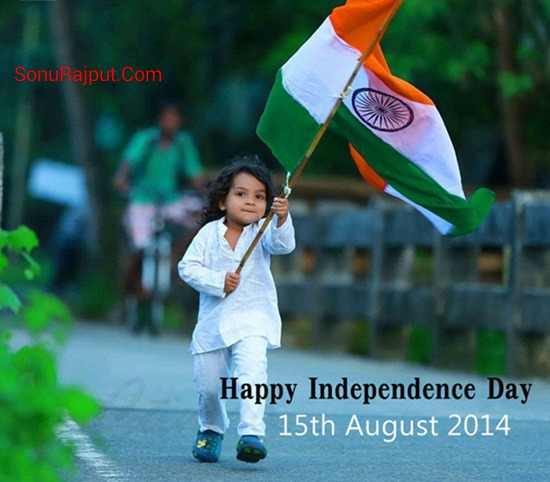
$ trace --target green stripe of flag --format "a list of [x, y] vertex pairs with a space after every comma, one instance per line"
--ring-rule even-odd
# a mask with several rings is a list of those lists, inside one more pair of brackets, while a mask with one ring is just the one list
[[391, 146], [380, 139], [364, 126], [357, 119], [345, 106], [341, 106], [332, 122], [340, 133], [345, 133], [345, 136], [355, 148], [368, 162], [371, 167], [394, 189], [407, 198], [453, 224], [455, 228], [449, 235], [454, 236], [464, 234], [475, 230], [487, 215], [494, 201], [494, 192], [484, 188], [477, 190], [468, 201], [450, 193], [407, 158], [399, 153]]
[[277, 160], [282, 164], [286, 171], [293, 172], [302, 160], [320, 128], [320, 124], [296, 101], [287, 93], [282, 83], [282, 74], [280, 69], [267, 102], [266, 107], [257, 128], [257, 134], [270, 148]]

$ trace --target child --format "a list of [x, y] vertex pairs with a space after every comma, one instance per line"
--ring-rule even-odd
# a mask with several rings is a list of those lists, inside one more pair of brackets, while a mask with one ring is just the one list
[[[232, 365], [238, 386], [243, 383], [267, 383], [267, 367], [266, 350], [280, 347], [281, 324], [274, 281], [269, 268], [271, 254], [286, 254], [292, 252], [295, 246], [293, 225], [288, 210], [288, 199], [274, 198], [275, 190], [268, 169], [254, 156], [237, 159], [222, 169], [217, 178], [209, 184], [207, 203], [201, 220], [203, 226], [188, 248], [178, 266], [180, 277], [200, 293], [198, 321], [192, 337], [191, 350], [194, 356], [194, 381], [199, 397], [199, 430], [193, 450], [194, 457], [202, 462], [218, 462], [220, 455], [223, 436], [229, 424], [222, 392], [221, 377], [231, 377]], [[255, 404], [254, 400], [240, 399], [240, 422], [237, 428], [240, 439], [237, 446], [237, 460], [254, 463], [266, 457], [267, 450], [264, 444], [265, 426], [263, 419], [265, 404]], [[270, 210], [275, 214], [270, 225], [255, 248], [240, 274], [233, 273], [260, 228], [262, 219]]]

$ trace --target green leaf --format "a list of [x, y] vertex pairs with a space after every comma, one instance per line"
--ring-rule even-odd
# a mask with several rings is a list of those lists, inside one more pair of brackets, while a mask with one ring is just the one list
[[16, 229], [12, 231], [8, 232], [8, 244], [13, 250], [18, 251], [23, 249], [29, 252], [33, 249], [38, 246], [39, 243], [36, 234], [32, 230], [25, 226], [21, 226]]
[[31, 306], [23, 308], [23, 319], [27, 326], [30, 331], [37, 332], [44, 330], [50, 323], [50, 319], [45, 311], [38, 306]]
[[29, 329], [34, 332], [38, 332], [43, 330], [53, 323], [58, 322], [68, 326], [74, 321], [73, 315], [65, 303], [56, 296], [36, 290], [32, 290], [29, 294], [29, 303], [24, 309], [22, 315], [24, 321]]
[[8, 259], [5, 255], [0, 252], [0, 274], [4, 272], [5, 271], [9, 264]]
[[70, 323], [74, 321], [74, 318], [70, 310], [67, 306], [61, 299], [54, 295], [37, 290], [32, 290], [29, 294], [29, 298], [31, 305], [39, 307], [51, 318], [66, 323]]
[[83, 423], [88, 421], [100, 413], [101, 409], [101, 406], [97, 400], [79, 388], [75, 387], [67, 387], [63, 397], [64, 405], [67, 410], [69, 416], [78, 423]]
[[21, 378], [42, 388], [53, 387], [51, 386], [57, 383], [56, 363], [54, 355], [47, 347], [42, 344], [37, 345], [23, 346], [14, 355], [13, 359]]
[[33, 280], [35, 276], [39, 275], [41, 270], [40, 266], [32, 257], [29, 253], [25, 251], [21, 251], [20, 253], [22, 257], [26, 260], [29, 265], [29, 267], [23, 271], [28, 280]]
[[15, 313], [17, 313], [21, 306], [21, 302], [19, 298], [16, 294], [11, 288], [4, 284], [0, 284], [0, 309], [9, 309]]
[[1, 250], [7, 246], [8, 242], [9, 233], [7, 231], [0, 229], [0, 250]]

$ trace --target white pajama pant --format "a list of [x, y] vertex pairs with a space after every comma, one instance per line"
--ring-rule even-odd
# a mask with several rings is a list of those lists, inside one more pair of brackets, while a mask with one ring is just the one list
[[[220, 398], [222, 390], [221, 377], [237, 377], [237, 393], [239, 397], [240, 419], [237, 429], [239, 436], [246, 435], [265, 436], [265, 424], [263, 420], [265, 409], [265, 403], [255, 404], [255, 400], [240, 399], [240, 386], [244, 383], [254, 384], [261, 383], [267, 383], [267, 339], [260, 336], [250, 336], [240, 340], [232, 346], [209, 352], [194, 355], [194, 383], [198, 394], [199, 414], [198, 418], [200, 430], [212, 430], [218, 433], [225, 433], [229, 425], [229, 421], [226, 411], [226, 400]], [[233, 364], [233, 375], [230, 374]]]

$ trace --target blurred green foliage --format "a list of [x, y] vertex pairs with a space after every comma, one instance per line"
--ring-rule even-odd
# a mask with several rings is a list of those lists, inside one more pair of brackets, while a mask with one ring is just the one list
[[351, 323], [348, 345], [348, 352], [352, 354], [364, 356], [368, 355], [370, 349], [369, 345], [370, 335], [370, 326], [366, 319], [354, 319]]
[[432, 338], [431, 329], [424, 327], [420, 327], [412, 326], [410, 334], [408, 348], [408, 360], [414, 363], [429, 364], [432, 358]]
[[[113, 191], [111, 181], [124, 146], [135, 130], [154, 123], [160, 98], [177, 95], [188, 104], [187, 126], [196, 137], [205, 165], [214, 170], [227, 159], [242, 153], [258, 153], [275, 172], [280, 167], [254, 132], [277, 71], [343, 0], [275, 0], [268, 2], [225, 0], [174, 0], [118, 2], [111, 0], [65, 0], [71, 15], [75, 68], [121, 71], [126, 65], [136, 69], [161, 69], [163, 76], [162, 83], [122, 82], [98, 83], [80, 88], [88, 107], [87, 115], [97, 143], [91, 156], [99, 170], [97, 192], [106, 206], [103, 256], [102, 263], [94, 266], [99, 272], [84, 285], [85, 299], [79, 305], [87, 316], [103, 316], [116, 297], [102, 296], [100, 306], [96, 302], [101, 279], [115, 280], [119, 260], [123, 202]], [[547, 113], [550, 109], [550, 0], [500, 0], [496, 3], [473, 0], [449, 0], [445, 2], [405, 0], [381, 42], [391, 70], [429, 95], [437, 104], [457, 150], [463, 182], [467, 185], [512, 184], [507, 172], [506, 132], [502, 120], [502, 100], [518, 99], [522, 116], [515, 124], [525, 155], [525, 165], [537, 165], [537, 187], [550, 187], [550, 138], [547, 134]], [[0, 76], [2, 80], [0, 128], [5, 137], [5, 189], [8, 206], [11, 193], [26, 188], [9, 182], [13, 167], [16, 127], [21, 98], [30, 98], [32, 114], [29, 160], [45, 157], [72, 163], [67, 119], [60, 83], [17, 82], [13, 76], [18, 65], [35, 70], [57, 69], [50, 18], [53, 2], [14, 2], [0, 2]], [[355, 165], [341, 162], [331, 149], [318, 149], [303, 175], [357, 176]], [[44, 239], [49, 239], [59, 213], [43, 201], [26, 199], [26, 222]], [[506, 34], [511, 46], [508, 69], [501, 68], [496, 9], [505, 8], [508, 15]], [[25, 47], [24, 34], [31, 10], [38, 13], [38, 41]], [[321, 146], [329, 147], [326, 135]]]
[[476, 334], [476, 353], [475, 364], [476, 372], [483, 375], [502, 375], [506, 373], [506, 334], [490, 330], [478, 330]]
[[[155, 83], [97, 83], [84, 89], [94, 126], [107, 114], [117, 121], [122, 119], [125, 139], [137, 128], [154, 123], [158, 99], [167, 94], [182, 96], [190, 106], [189, 125], [196, 135], [207, 164], [216, 165], [240, 151], [256, 151], [264, 154], [272, 165], [277, 165], [253, 133], [277, 70], [318, 27], [333, 8], [345, 2], [334, 0], [277, 0], [265, 3], [218, 0], [165, 0], [152, 3], [145, 0], [125, 2], [77, 0], [69, 3], [74, 20], [74, 38], [77, 67], [120, 70], [125, 67], [163, 70], [163, 81]], [[509, 36], [514, 48], [515, 72], [500, 72], [497, 67], [498, 46], [495, 40], [494, 3], [471, 0], [452, 0], [445, 2], [406, 0], [394, 19], [382, 43], [389, 64], [395, 73], [426, 91], [438, 104], [460, 153], [470, 137], [476, 137], [480, 133], [490, 134], [493, 140], [485, 149], [483, 163], [493, 163], [495, 139], [505, 136], [498, 121], [498, 97], [501, 86], [506, 95], [523, 97], [527, 113], [525, 131], [531, 151], [539, 163], [549, 160], [550, 150], [546, 135], [541, 137], [549, 95], [550, 61], [547, 54], [550, 42], [547, 26], [550, 19], [548, 0], [509, 0], [501, 2], [511, 14]], [[16, 99], [24, 88], [34, 99], [33, 153], [68, 160], [67, 134], [58, 84], [14, 82], [14, 69], [28, 57], [26, 68], [51, 69], [56, 68], [49, 24], [48, 2], [38, 5], [34, 2], [4, 2], [0, 8], [0, 34], [3, 39], [0, 74], [5, 80], [0, 96], [3, 113], [0, 129], [5, 131], [9, 149], [15, 122]], [[24, 53], [21, 34], [29, 7], [40, 9], [39, 43], [29, 52]], [[465, 181], [483, 182], [486, 173], [463, 155]], [[122, 148], [122, 142], [109, 160], [112, 171]], [[237, 95], [227, 95], [227, 87], [236, 85]], [[327, 174], [339, 169], [337, 165], [327, 164]], [[235, 121], [243, 125], [235, 136]]]
[[73, 449], [60, 441], [55, 432], [68, 416], [78, 423], [87, 422], [99, 412], [100, 407], [96, 400], [79, 388], [61, 386], [57, 379], [55, 355], [52, 346], [51, 333], [55, 344], [62, 341], [74, 319], [64, 303], [54, 296], [32, 289], [26, 291], [24, 300], [10, 287], [3, 280], [10, 263], [10, 255], [18, 254], [26, 260], [25, 276], [30, 280], [39, 273], [39, 267], [30, 254], [39, 243], [33, 231], [24, 226], [12, 231], [0, 230], [0, 313], [14, 312], [22, 323], [32, 342], [17, 349], [10, 346], [11, 332], [4, 326], [0, 326], [0, 480], [19, 481], [58, 481], [72, 464]]

